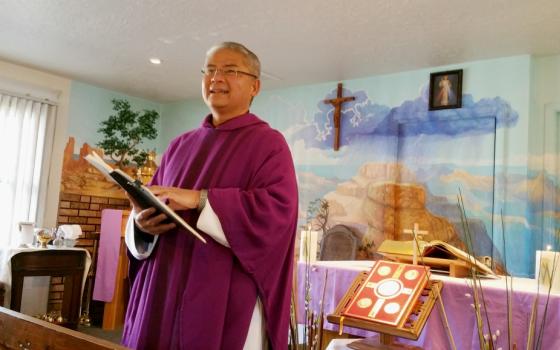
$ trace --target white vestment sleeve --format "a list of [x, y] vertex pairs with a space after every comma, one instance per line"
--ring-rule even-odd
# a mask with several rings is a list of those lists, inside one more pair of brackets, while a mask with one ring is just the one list
[[136, 215], [135, 211], [131, 211], [127, 224], [125, 232], [125, 242], [129, 250], [134, 257], [139, 260], [144, 260], [150, 256], [154, 248], [158, 238], [158, 235], [155, 235], [152, 242], [148, 242], [142, 239], [139, 234], [138, 230], [135, 228], [134, 219]]
[[206, 233], [210, 236], [217, 242], [226, 247], [230, 247], [218, 217], [212, 208], [208, 200], [204, 208], [201, 212], [199, 218], [197, 222], [197, 228], [198, 228]]

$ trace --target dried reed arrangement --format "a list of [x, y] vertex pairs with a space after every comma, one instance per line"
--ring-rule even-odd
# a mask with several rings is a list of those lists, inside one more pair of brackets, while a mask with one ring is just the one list
[[298, 350], [299, 339], [297, 317], [297, 273], [294, 273], [294, 280], [291, 293], [290, 318], [289, 336], [289, 340], [288, 349], [291, 350]]
[[[459, 188], [458, 203], [458, 208], [460, 213], [461, 223], [465, 239], [466, 250], [472, 260], [470, 267], [470, 279], [466, 279], [467, 282], [472, 292], [468, 297], [472, 297], [472, 301], [471, 305], [474, 309], [477, 326], [477, 333], [481, 350], [491, 350], [495, 348], [493, 337], [487, 335], [489, 334], [493, 334], [489, 321], [486, 303], [484, 297], [484, 293], [480, 279], [475, 268], [475, 265], [471, 231], [468, 222], [462, 194]], [[483, 332], [487, 330], [487, 334]]]
[[[309, 252], [313, 251], [310, 246], [311, 240], [305, 240], [304, 252], [306, 257], [305, 263], [304, 284], [305, 291], [304, 304], [304, 321], [302, 338], [304, 344], [300, 344], [298, 327], [297, 302], [297, 292], [298, 284], [296, 279], [293, 284], [291, 296], [292, 299], [290, 313], [290, 337], [289, 350], [318, 350], [322, 349], [322, 340], [324, 320], [324, 300], [328, 278], [328, 271], [325, 271], [324, 282], [321, 297], [319, 301], [319, 311], [315, 312], [312, 308], [311, 285], [310, 275], [312, 271], [311, 257]], [[293, 276], [297, 276], [296, 272]]]
[[[480, 279], [474, 268], [470, 268], [470, 280], [467, 280], [473, 293], [466, 296], [473, 299], [473, 303], [471, 305], [475, 311], [480, 348], [482, 350], [504, 349], [501, 347], [497, 347], [497, 340], [501, 333], [500, 329], [493, 332], [489, 322], [483, 287]], [[556, 272], [557, 263], [560, 258], [560, 253], [555, 253], [552, 266], [552, 271], [540, 269], [539, 274], [543, 273], [547, 274], [546, 278], [550, 281], [547, 292], [544, 310], [541, 320], [538, 334], [535, 343], [535, 333], [538, 316], [538, 308], [540, 292], [540, 283], [538, 283], [537, 294], [533, 302], [531, 311], [526, 349], [528, 350], [541, 349], [544, 336], [544, 328], [546, 324], [546, 320], [552, 285], [552, 281]], [[503, 211], [501, 213], [501, 225], [503, 241], [504, 268], [506, 272], [505, 281], [506, 285], [507, 321], [507, 350], [515, 350], [518, 348], [512, 337], [514, 333], [513, 324], [512, 298], [513, 294], [513, 277], [507, 274], [506, 238]], [[461, 217], [461, 222], [465, 236], [467, 251], [470, 256], [474, 259], [471, 231], [469, 227], [462, 195], [459, 189], [458, 201], [458, 205]], [[560, 237], [560, 230], [557, 230], [556, 239], [556, 246], [558, 246], [558, 237]], [[539, 275], [537, 280], [540, 281]]]
[[[546, 320], [552, 287], [557, 267], [560, 257], [560, 253], [554, 253], [554, 256], [552, 264], [552, 271], [547, 268], [543, 269], [539, 269], [539, 276], [536, 276], [538, 285], [537, 295], [533, 304], [530, 326], [529, 325], [530, 338], [528, 336], [527, 349], [542, 349], [542, 342], [544, 338], [544, 328], [546, 324]], [[543, 314], [536, 342], [533, 347], [532, 341], [534, 338], [534, 331], [536, 327], [537, 309], [539, 295], [541, 276], [542, 273], [546, 274], [545, 279], [546, 283], [548, 283], [548, 287]], [[559, 245], [560, 229], [557, 229], [555, 233], [554, 246], [558, 247]], [[542, 266], [542, 254], [538, 265]]]
[[[440, 315], [450, 343], [452, 350], [457, 350], [455, 343], [453, 335], [450, 328], [447, 316], [443, 302], [441, 297], [440, 290], [437, 288], [434, 289], [439, 307]], [[422, 253], [421, 255], [421, 250], [419, 242], [417, 238], [417, 234], [414, 233], [414, 227], [413, 229], [413, 237], [414, 243], [416, 247], [415, 248], [418, 252], [417, 256], [418, 256], [420, 260], [420, 264], [423, 266], [427, 273], [425, 275], [429, 282], [429, 274], [427, 270], [428, 266], [424, 261], [424, 257]]]

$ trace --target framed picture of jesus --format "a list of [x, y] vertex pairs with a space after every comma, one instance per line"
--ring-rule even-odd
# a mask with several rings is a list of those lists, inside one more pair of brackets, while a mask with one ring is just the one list
[[462, 77], [463, 69], [459, 70], [455, 70], [442, 72], [431, 73], [430, 76], [429, 103], [429, 110], [451, 109], [456, 108], [461, 108], [462, 104]]

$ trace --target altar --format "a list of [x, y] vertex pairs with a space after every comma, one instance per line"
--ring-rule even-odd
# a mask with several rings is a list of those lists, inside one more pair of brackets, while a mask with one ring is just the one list
[[[511, 341], [517, 344], [517, 348], [526, 348], [533, 302], [537, 299], [537, 308], [534, 338], [536, 343], [542, 324], [541, 340], [543, 349], [560, 349], [560, 338], [556, 336], [560, 323], [560, 294], [554, 293], [547, 298], [547, 290], [539, 289], [535, 280], [523, 278], [508, 279], [508, 283], [513, 290], [511, 301], [512, 321]], [[317, 261], [308, 266], [304, 263], [298, 263], [297, 285], [298, 305], [298, 322], [303, 323], [305, 312], [305, 288], [306, 274], [310, 287], [310, 310], [317, 312], [320, 308], [320, 304], [325, 278], [327, 279], [323, 304], [325, 319], [328, 314], [332, 313], [354, 279], [360, 272], [370, 270], [374, 261]], [[476, 319], [472, 296], [472, 289], [468, 279], [432, 274], [432, 279], [443, 280], [442, 299], [450, 329], [457, 349], [479, 349]], [[483, 333], [496, 338], [495, 344], [505, 349], [508, 344], [508, 333], [506, 279], [503, 277], [499, 279], [483, 279], [482, 284], [491, 332], [486, 327]], [[436, 303], [418, 340], [399, 339], [402, 343], [416, 345], [428, 350], [452, 349], [443, 322], [440, 306]], [[377, 336], [376, 333], [345, 326], [342, 332], [363, 337]], [[325, 321], [324, 329], [338, 332], [339, 326]], [[546, 322], [542, 323], [546, 308]]]
[[[51, 249], [29, 248], [0, 248], [0, 280], [4, 285], [5, 289], [4, 306], [16, 311], [20, 311], [23, 303], [30, 298], [35, 298], [46, 302], [44, 286], [35, 289], [33, 285], [24, 288], [24, 281], [33, 276], [60, 276], [64, 277], [64, 288], [62, 308], [61, 313], [65, 320], [63, 324], [71, 328], [76, 328], [78, 324], [81, 300], [83, 289], [91, 261], [88, 251], [81, 248], [63, 248]], [[48, 286], [46, 291], [48, 295]]]

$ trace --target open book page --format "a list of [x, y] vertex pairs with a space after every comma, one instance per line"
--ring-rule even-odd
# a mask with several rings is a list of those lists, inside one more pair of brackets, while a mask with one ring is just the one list
[[178, 225], [189, 231], [197, 238], [206, 244], [206, 240], [193, 228], [188, 224], [173, 210], [163, 202], [146, 187], [120, 169], [114, 169], [108, 164], [98, 155], [94, 152], [93, 152], [85, 157], [85, 159], [109, 179], [114, 182], [126, 191], [142, 209], [146, 209], [150, 207], [154, 207], [159, 212], [163, 213]]
[[434, 240], [430, 242], [427, 242], [419, 240], [417, 245], [415, 241], [404, 241], [386, 240], [382, 242], [377, 251], [378, 253], [388, 255], [400, 255], [413, 256], [413, 249], [417, 249], [417, 255], [425, 257], [434, 257], [448, 259], [459, 259], [464, 261], [471, 265], [475, 265], [479, 271], [491, 276], [495, 275], [492, 270], [474, 257], [466, 252], [446, 242], [439, 240]]
[[423, 256], [431, 256], [430, 251], [439, 250], [450, 253], [452, 256], [462, 260], [470, 264], [474, 265], [480, 270], [485, 273], [489, 275], [495, 275], [493, 271], [487, 266], [478, 260], [473, 256], [462, 250], [446, 242], [438, 240], [430, 241], [426, 247], [424, 247]]

